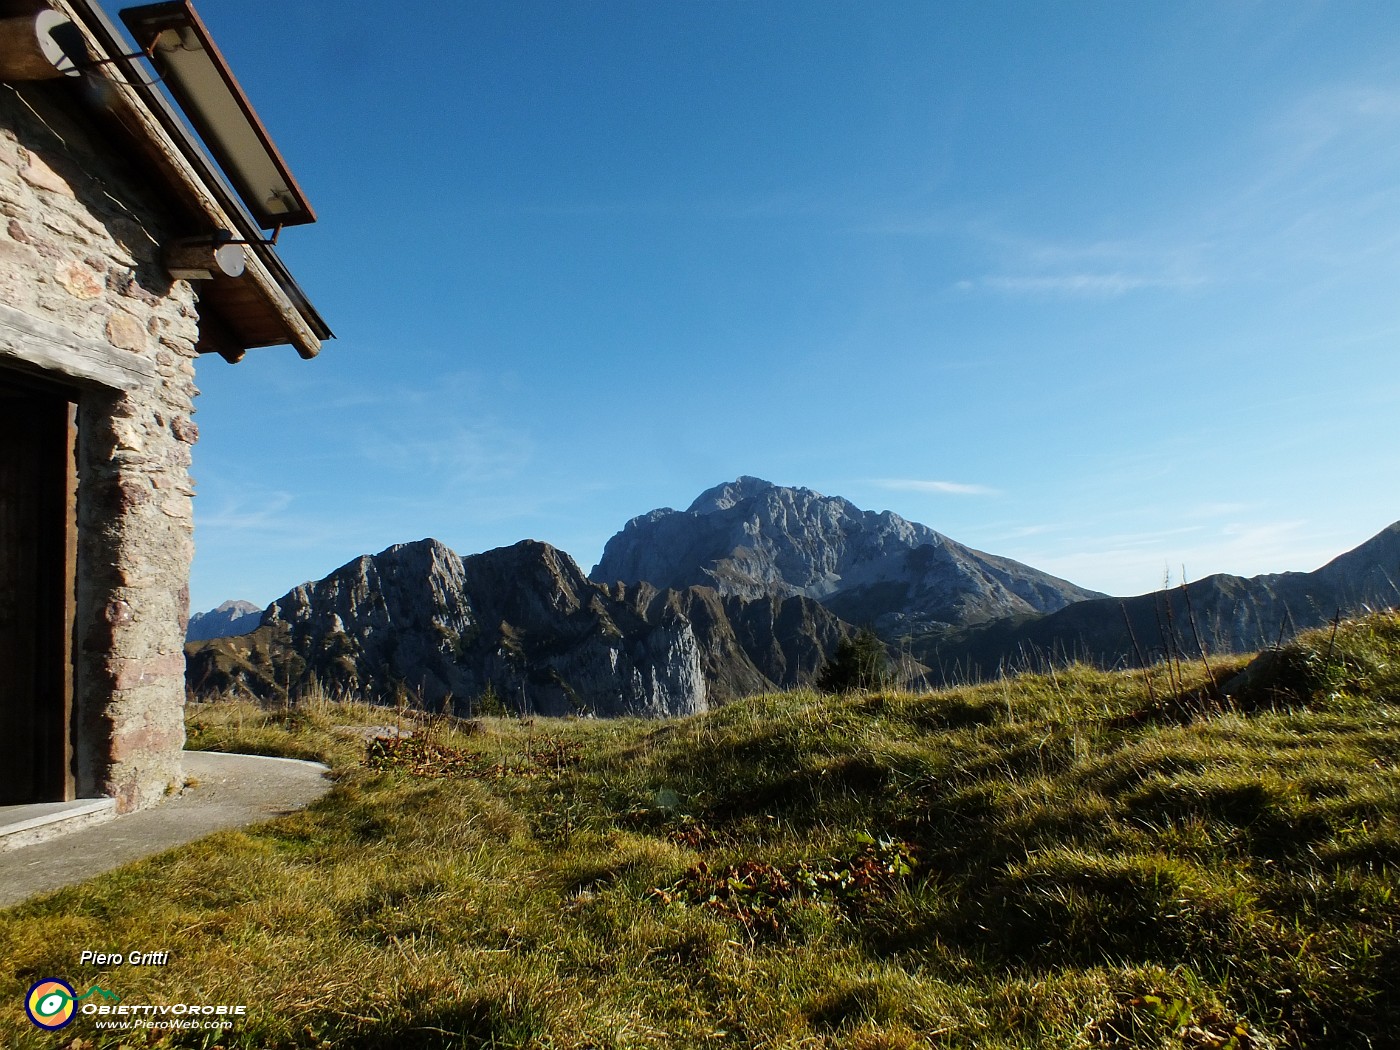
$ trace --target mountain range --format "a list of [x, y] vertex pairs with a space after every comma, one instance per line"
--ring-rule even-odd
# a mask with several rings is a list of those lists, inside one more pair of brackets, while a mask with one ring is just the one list
[[934, 680], [944, 682], [995, 678], [1004, 671], [1075, 659], [1106, 667], [1152, 663], [1175, 655], [1194, 659], [1203, 653], [1256, 651], [1289, 639], [1299, 631], [1324, 625], [1338, 616], [1400, 605], [1400, 525], [1399, 521], [1313, 572], [1283, 572], [1249, 578], [1219, 573], [1178, 587], [1132, 597], [1088, 599], [1042, 617], [1021, 616], [925, 634], [910, 641], [909, 652], [935, 670]]
[[[187, 676], [195, 692], [243, 690], [268, 698], [316, 683], [389, 702], [405, 697], [462, 714], [486, 708], [550, 714], [667, 716], [691, 713], [741, 695], [807, 684], [857, 626], [870, 627], [900, 652], [900, 679], [918, 685], [986, 678], [1049, 660], [1082, 659], [1105, 666], [1150, 662], [1168, 655], [1256, 649], [1342, 613], [1400, 602], [1400, 522], [1313, 573], [1207, 577], [1184, 588], [1121, 599], [1098, 594], [1010, 559], [977, 551], [897, 514], [866, 512], [841, 498], [743, 477], [705, 491], [684, 512], [663, 508], [634, 518], [607, 543], [599, 563], [587, 577], [567, 553], [529, 540], [465, 558], [429, 538], [350, 561], [325, 578], [296, 587], [261, 612], [254, 632], [190, 645]], [[246, 628], [228, 602], [215, 612]]]
[[693, 713], [735, 696], [796, 686], [810, 680], [850, 628], [819, 604], [801, 596], [767, 596], [746, 602], [708, 588], [659, 589], [643, 583], [605, 586], [591, 582], [568, 555], [544, 543], [528, 541], [464, 558], [430, 538], [355, 559], [324, 578], [295, 588], [269, 606], [253, 633], [191, 646], [187, 676], [195, 692], [248, 691], [265, 698], [294, 693], [314, 683], [385, 702], [407, 699], [463, 715], [495, 704], [521, 713], [666, 716]]

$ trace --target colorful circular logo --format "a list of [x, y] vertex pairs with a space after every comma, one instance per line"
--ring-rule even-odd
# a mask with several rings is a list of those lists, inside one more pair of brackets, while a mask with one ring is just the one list
[[36, 1026], [51, 1031], [63, 1028], [73, 1020], [76, 1012], [76, 992], [66, 981], [50, 978], [35, 983], [30, 989], [26, 999], [26, 1011], [29, 1018]]

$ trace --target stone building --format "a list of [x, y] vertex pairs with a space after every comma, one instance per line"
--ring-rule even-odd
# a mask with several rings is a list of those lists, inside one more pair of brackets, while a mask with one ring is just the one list
[[309, 359], [331, 334], [267, 242], [281, 227], [315, 219], [188, 2], [154, 4], [121, 12], [126, 33], [92, 0], [0, 0], [0, 806], [110, 797], [120, 812], [149, 806], [182, 784], [184, 642], [193, 541], [191, 454], [198, 432], [194, 422], [195, 358], [211, 352], [236, 362], [249, 348], [287, 344]]

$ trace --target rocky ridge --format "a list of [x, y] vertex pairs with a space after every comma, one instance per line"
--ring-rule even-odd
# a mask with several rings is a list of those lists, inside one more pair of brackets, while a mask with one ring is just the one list
[[995, 678], [1004, 671], [1079, 658], [1103, 667], [1134, 666], [1175, 656], [1194, 660], [1202, 653], [1249, 652], [1286, 642], [1301, 630], [1322, 626], [1340, 613], [1344, 616], [1400, 605], [1400, 525], [1400, 521], [1314, 571], [1266, 574], [1248, 578], [1220, 573], [1179, 587], [1126, 598], [1101, 598], [1084, 601], [1044, 616], [1011, 618], [958, 630], [933, 632], [913, 640], [913, 654], [935, 671], [934, 682]]
[[246, 690], [267, 698], [315, 682], [384, 701], [403, 697], [465, 715], [487, 703], [525, 714], [673, 716], [703, 711], [716, 701], [764, 689], [790, 688], [810, 679], [849, 628], [815, 602], [799, 597], [746, 601], [705, 588], [660, 589], [645, 585], [607, 587], [590, 582], [567, 554], [533, 540], [463, 558], [438, 541], [426, 539], [355, 559], [321, 580], [300, 585], [269, 606], [254, 634], [193, 648], [188, 679], [196, 691]]

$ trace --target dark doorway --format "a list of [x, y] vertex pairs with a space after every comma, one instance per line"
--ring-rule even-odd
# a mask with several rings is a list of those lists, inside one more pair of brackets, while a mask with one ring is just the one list
[[0, 805], [71, 799], [72, 635], [76, 537], [76, 394], [26, 378], [0, 371]]

